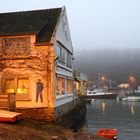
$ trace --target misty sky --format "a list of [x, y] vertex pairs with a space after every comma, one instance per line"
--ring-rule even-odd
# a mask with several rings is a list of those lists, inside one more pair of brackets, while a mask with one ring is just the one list
[[139, 75], [140, 67], [139, 65], [140, 55], [140, 0], [0, 0], [0, 12], [22, 11], [29, 10], [44, 9], [61, 7], [66, 6], [67, 13], [70, 29], [73, 46], [75, 53], [75, 67], [81, 71], [86, 73], [90, 79], [95, 79], [99, 72], [106, 74], [110, 77], [119, 81], [125, 81], [131, 73], [138, 76], [140, 81], [140, 73]]
[[131, 47], [140, 47], [140, 11], [140, 0], [1, 0], [0, 5], [0, 12], [16, 11], [38, 9], [52, 8], [66, 6], [72, 40], [74, 49], [76, 52], [82, 49], [87, 49], [107, 47], [118, 47], [122, 48]]

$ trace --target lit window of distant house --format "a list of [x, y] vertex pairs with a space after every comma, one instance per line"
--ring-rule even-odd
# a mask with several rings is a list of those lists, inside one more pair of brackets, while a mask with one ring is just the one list
[[29, 91], [29, 79], [28, 78], [24, 78], [22, 79], [18, 79], [17, 82], [17, 94], [28, 94], [29, 93], [28, 89]]
[[57, 95], [61, 95], [65, 94], [65, 78], [63, 77], [57, 77]]
[[72, 93], [73, 81], [69, 79], [67, 79], [67, 93]]
[[6, 93], [14, 93], [15, 92], [14, 87], [14, 79], [7, 79], [6, 82]]

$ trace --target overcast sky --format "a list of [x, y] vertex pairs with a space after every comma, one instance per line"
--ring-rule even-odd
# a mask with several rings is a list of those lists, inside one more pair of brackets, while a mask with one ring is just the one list
[[140, 0], [0, 0], [0, 12], [19, 11], [37, 9], [41, 9], [54, 8], [59, 7], [66, 6], [67, 13], [73, 45], [75, 51], [86, 49], [90, 49], [112, 47], [124, 48], [131, 47], [131, 48], [136, 47], [140, 47]]

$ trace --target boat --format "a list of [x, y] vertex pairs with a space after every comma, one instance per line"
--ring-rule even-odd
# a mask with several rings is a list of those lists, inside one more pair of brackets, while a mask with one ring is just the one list
[[129, 96], [121, 99], [123, 100], [121, 101], [125, 101], [136, 102], [140, 102], [140, 96]]
[[4, 110], [0, 110], [0, 122], [13, 123], [21, 119], [22, 118], [22, 114], [20, 113], [9, 111]]
[[120, 97], [122, 96], [118, 96], [117, 99], [116, 97], [117, 101], [125, 101], [136, 102], [140, 102], [140, 93], [134, 92], [132, 92], [131, 95], [127, 95]]
[[117, 96], [117, 94], [110, 91], [106, 89], [96, 89], [92, 91], [87, 91], [86, 99], [87, 98], [88, 99], [92, 99], [90, 98], [95, 99], [115, 99]]
[[117, 130], [115, 129], [102, 128], [100, 129], [99, 129], [95, 135], [100, 137], [107, 138], [114, 140], [117, 140]]
[[91, 98], [86, 98], [86, 103], [90, 103], [95, 100]]
[[91, 103], [92, 99], [88, 98], [86, 98], [86, 103]]

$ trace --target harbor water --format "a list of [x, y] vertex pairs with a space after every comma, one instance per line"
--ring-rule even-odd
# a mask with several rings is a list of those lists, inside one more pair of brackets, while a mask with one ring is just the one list
[[97, 99], [91, 102], [92, 103], [87, 104], [87, 113], [86, 118], [87, 122], [86, 131], [89, 132], [93, 133], [95, 134], [98, 129], [103, 128], [114, 128], [118, 130], [118, 140], [140, 140], [140, 102], [118, 102], [114, 99]]

